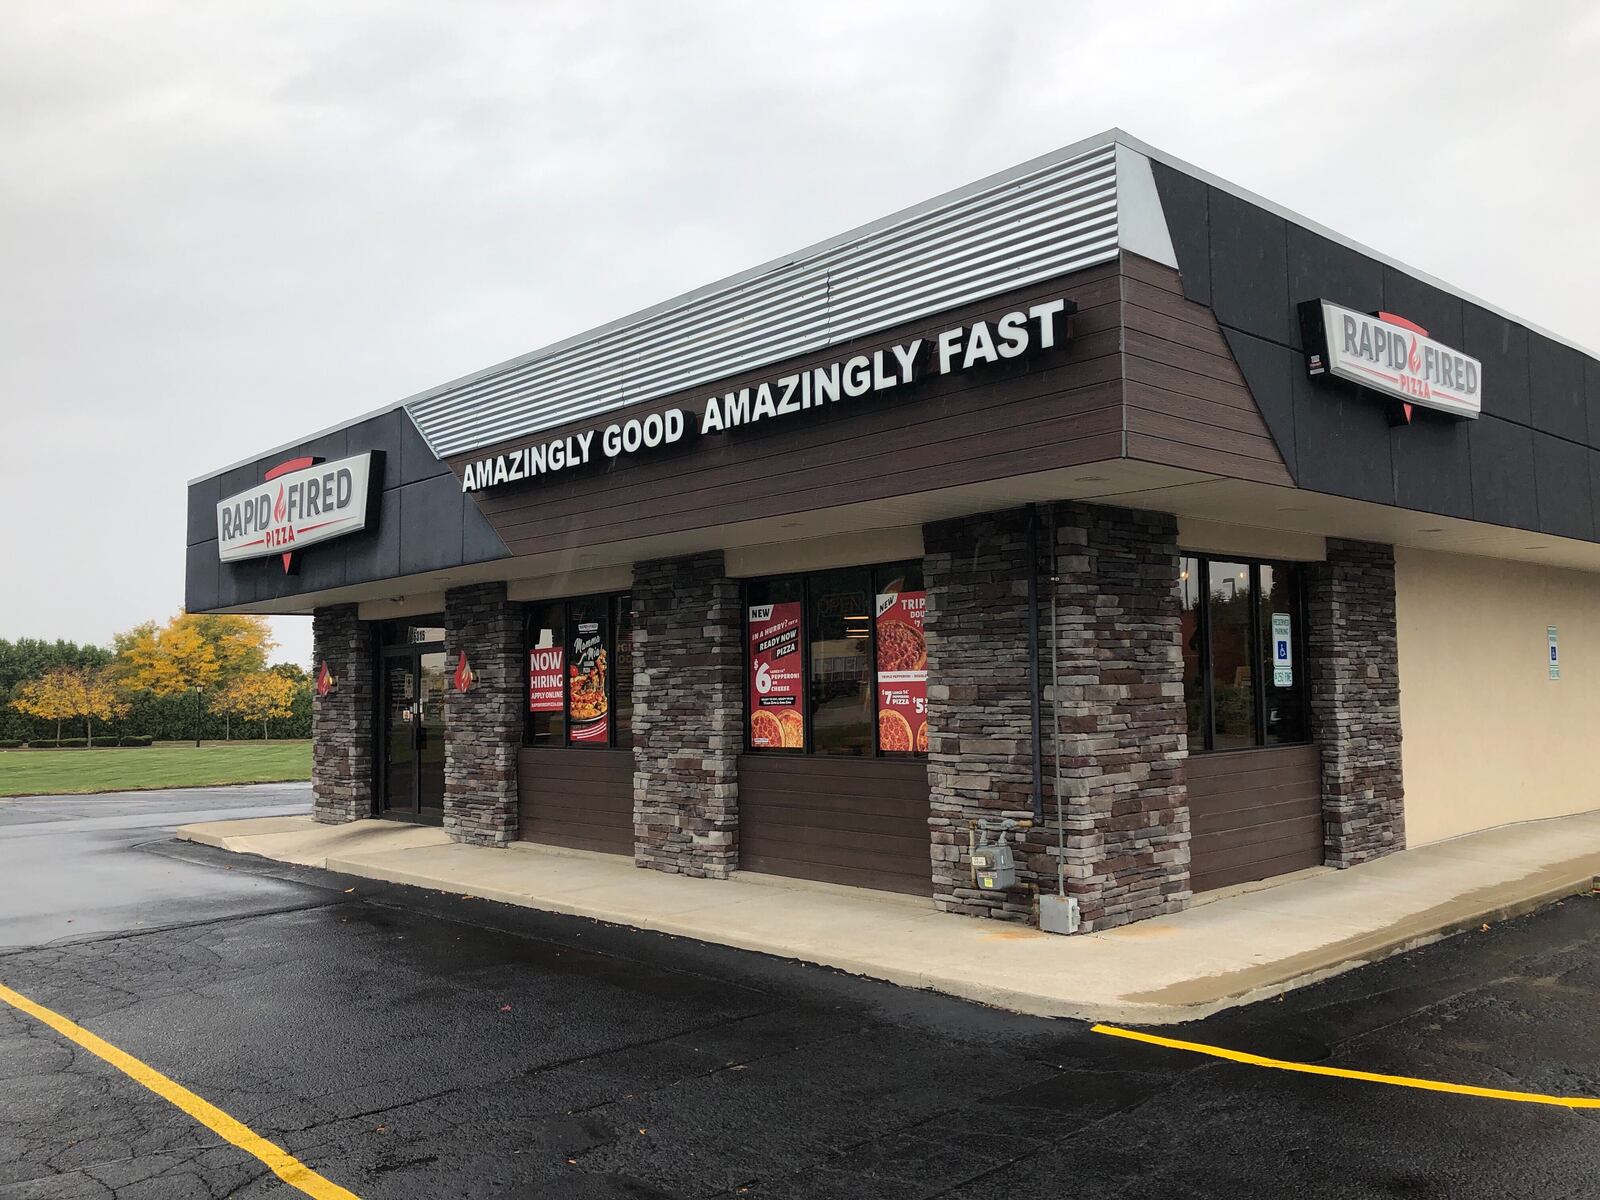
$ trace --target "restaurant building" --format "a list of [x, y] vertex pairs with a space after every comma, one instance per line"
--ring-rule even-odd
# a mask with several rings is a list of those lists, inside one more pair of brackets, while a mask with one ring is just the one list
[[[1113, 130], [736, 276], [196, 480], [189, 487], [187, 603], [190, 610], [315, 616], [314, 811], [328, 823], [376, 817], [439, 823], [457, 840], [491, 847], [522, 839], [713, 880], [744, 870], [916, 894], [951, 912], [1029, 922], [1062, 885], [1088, 930], [1182, 909], [1201, 893], [1319, 866], [1343, 867], [1469, 830], [1600, 807], [1590, 764], [1600, 705], [1600, 362], [1575, 346]], [[1015, 874], [972, 866], [1007, 818]]]

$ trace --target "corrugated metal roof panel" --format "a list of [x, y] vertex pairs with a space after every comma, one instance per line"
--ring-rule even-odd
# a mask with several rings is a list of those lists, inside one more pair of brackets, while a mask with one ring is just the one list
[[406, 408], [433, 450], [441, 456], [470, 451], [694, 387], [1111, 259], [1118, 249], [1115, 144], [1108, 140], [1081, 153], [938, 201], [747, 275], [667, 303], [634, 319], [577, 338], [409, 400]]

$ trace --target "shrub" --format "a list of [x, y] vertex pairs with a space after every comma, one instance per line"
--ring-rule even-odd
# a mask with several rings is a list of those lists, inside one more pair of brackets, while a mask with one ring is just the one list
[[151, 746], [154, 739], [149, 736], [135, 736], [131, 735], [123, 737], [116, 743], [123, 747], [137, 747], [141, 748]]
[[0, 740], [0, 750], [18, 749], [23, 746], [23, 742], [19, 740]]
[[54, 749], [58, 748], [59, 743], [53, 739], [30, 739], [27, 744], [30, 749]]
[[66, 749], [69, 748], [86, 748], [88, 742], [83, 738], [69, 738], [67, 739], [62, 739], [56, 744], [58, 748]]

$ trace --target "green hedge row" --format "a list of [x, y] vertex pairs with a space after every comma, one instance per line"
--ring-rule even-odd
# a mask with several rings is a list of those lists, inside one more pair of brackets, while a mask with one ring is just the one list
[[[83, 738], [68, 738], [59, 740], [51, 739], [33, 739], [25, 742], [18, 740], [0, 740], [0, 749], [18, 749], [25, 745], [31, 749], [67, 749], [88, 748], [89, 742]], [[93, 746], [97, 748], [122, 747], [131, 748], [152, 746], [154, 739], [148, 736], [110, 736], [93, 738]]]

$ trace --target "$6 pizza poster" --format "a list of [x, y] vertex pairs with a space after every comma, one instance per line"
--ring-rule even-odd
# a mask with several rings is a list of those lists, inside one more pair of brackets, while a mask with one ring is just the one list
[[756, 749], [804, 749], [804, 684], [800, 638], [801, 626], [801, 604], [797, 602], [749, 606], [748, 615], [750, 676], [749, 680], [750, 744]]
[[928, 749], [927, 698], [927, 652], [924, 632], [926, 593], [920, 590], [878, 594], [876, 612], [879, 747], [884, 753], [925, 753]]

